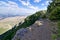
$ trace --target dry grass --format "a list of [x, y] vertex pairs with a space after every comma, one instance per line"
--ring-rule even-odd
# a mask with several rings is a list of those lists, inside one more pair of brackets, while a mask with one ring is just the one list
[[24, 20], [26, 18], [24, 17], [16, 16], [18, 17], [11, 17], [1, 20], [0, 21], [0, 34], [4, 33], [5, 32], [13, 27], [15, 27], [13, 26]]

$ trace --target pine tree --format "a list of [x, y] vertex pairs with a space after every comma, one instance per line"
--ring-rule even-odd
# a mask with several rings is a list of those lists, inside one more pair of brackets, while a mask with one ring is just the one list
[[51, 0], [53, 1], [49, 4], [47, 9], [48, 17], [50, 20], [60, 20], [60, 0]]

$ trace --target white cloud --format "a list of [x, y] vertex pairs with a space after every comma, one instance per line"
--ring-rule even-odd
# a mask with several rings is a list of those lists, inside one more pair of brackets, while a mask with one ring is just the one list
[[11, 13], [15, 14], [19, 14], [26, 13], [27, 16], [27, 13], [31, 13], [35, 12], [35, 11], [31, 9], [23, 8], [18, 7], [17, 3], [10, 1], [8, 1], [8, 3], [1, 1], [0, 2], [0, 13], [1, 13], [5, 14], [3, 13], [9, 14], [7, 13], [13, 14]]
[[46, 1], [40, 5], [45, 6], [49, 5], [49, 2], [51, 1]]
[[41, 0], [35, 0], [33, 1], [39, 3]]
[[50, 1], [47, 1], [46, 0], [45, 5], [48, 5]]
[[19, 0], [23, 5], [27, 5], [25, 6], [31, 5], [29, 1], [27, 0], [27, 2], [20, 0]]
[[44, 6], [46, 4], [43, 3], [40, 5]]
[[35, 11], [41, 10], [36, 6], [34, 6], [30, 3], [31, 2], [27, 0], [27, 2], [20, 0], [19, 0], [23, 5], [28, 7], [29, 8], [33, 9]]

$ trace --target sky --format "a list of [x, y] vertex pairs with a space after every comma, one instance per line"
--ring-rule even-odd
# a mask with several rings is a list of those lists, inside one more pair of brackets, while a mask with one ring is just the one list
[[45, 10], [46, 10], [48, 5], [50, 4], [48, 3], [52, 1], [50, 0], [0, 0], [0, 14], [21, 14], [19, 15], [24, 14], [24, 15], [28, 14], [32, 14], [36, 12], [36, 11]]

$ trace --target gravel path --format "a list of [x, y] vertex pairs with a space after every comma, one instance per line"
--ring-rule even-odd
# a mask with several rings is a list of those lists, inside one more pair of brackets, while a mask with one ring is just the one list
[[[46, 20], [41, 19], [39, 20], [37, 20], [34, 24], [29, 27], [25, 29], [22, 29], [18, 30], [15, 36], [12, 40], [20, 40], [18, 39], [23, 40], [51, 40], [51, 31], [49, 29], [49, 21], [45, 19]], [[23, 32], [20, 30], [25, 30]], [[22, 32], [22, 33], [21, 34], [21, 32]], [[18, 34], [19, 34], [19, 35], [18, 36]], [[22, 35], [22, 36], [21, 37], [21, 35]]]

